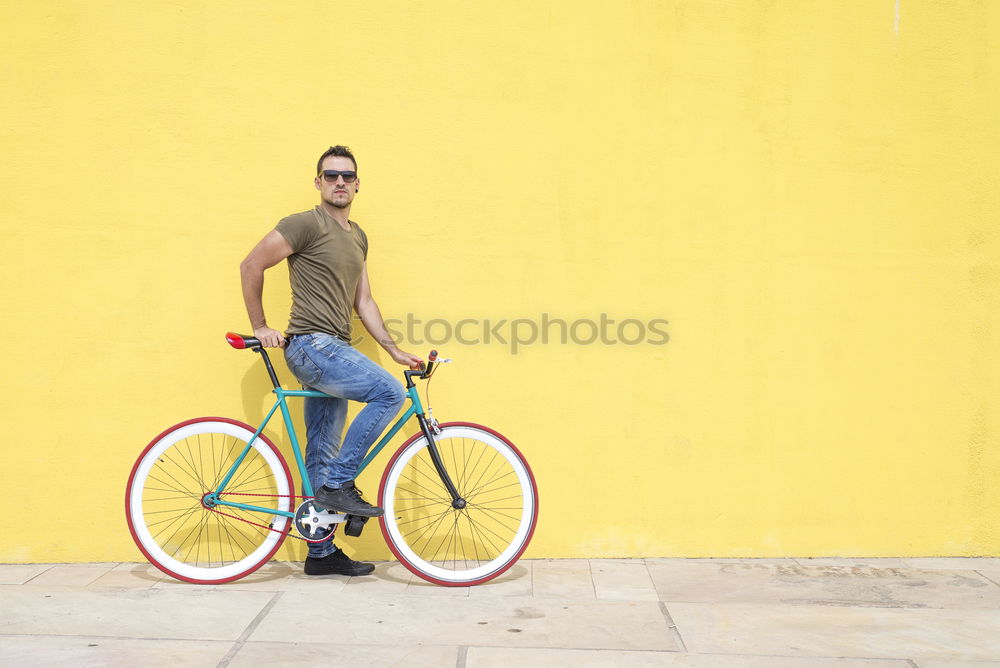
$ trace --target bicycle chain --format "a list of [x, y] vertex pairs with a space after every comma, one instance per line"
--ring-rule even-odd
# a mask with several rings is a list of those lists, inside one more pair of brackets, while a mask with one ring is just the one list
[[[278, 533], [284, 533], [288, 536], [305, 541], [312, 544], [324, 542], [332, 539], [335, 529], [331, 530], [329, 535], [321, 539], [313, 540], [302, 537], [292, 532], [292, 526], [284, 532], [275, 529], [271, 526], [265, 525], [219, 511], [214, 508], [208, 508], [212, 512]], [[274, 498], [298, 498], [311, 499], [315, 497], [299, 495], [277, 495], [246, 493], [226, 493], [227, 496], [248, 496]], [[294, 525], [294, 521], [290, 521], [291, 525]]]

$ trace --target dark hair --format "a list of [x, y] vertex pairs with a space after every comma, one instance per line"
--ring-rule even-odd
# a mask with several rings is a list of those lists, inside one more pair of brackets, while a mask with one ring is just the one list
[[340, 145], [332, 146], [323, 153], [320, 157], [317, 164], [317, 174], [319, 174], [322, 169], [322, 164], [325, 159], [332, 156], [350, 158], [354, 166], [356, 172], [357, 170], [357, 162], [350, 149], [346, 146]]

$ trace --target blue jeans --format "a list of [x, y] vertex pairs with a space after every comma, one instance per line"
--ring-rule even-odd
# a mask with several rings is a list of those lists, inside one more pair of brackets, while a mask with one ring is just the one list
[[[405, 400], [405, 392], [400, 382], [391, 375], [338, 337], [322, 333], [295, 335], [284, 350], [288, 367], [305, 388], [322, 391], [333, 396], [329, 398], [306, 397], [305, 402], [305, 419], [307, 438], [305, 461], [308, 475], [315, 491], [324, 485], [335, 489], [353, 481], [360, 463], [373, 443], [398, 413]], [[342, 440], [346, 420], [348, 399], [367, 403], [353, 421]], [[333, 541], [309, 545], [309, 557], [323, 557], [336, 551]]]

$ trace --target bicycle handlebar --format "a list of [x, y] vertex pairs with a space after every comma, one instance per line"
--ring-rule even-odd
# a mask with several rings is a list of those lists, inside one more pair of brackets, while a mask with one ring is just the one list
[[431, 350], [426, 364], [423, 368], [414, 370], [408, 370], [404, 371], [404, 376], [406, 379], [407, 387], [412, 387], [412, 377], [415, 377], [425, 379], [430, 376], [437, 361], [438, 353], [436, 350]]

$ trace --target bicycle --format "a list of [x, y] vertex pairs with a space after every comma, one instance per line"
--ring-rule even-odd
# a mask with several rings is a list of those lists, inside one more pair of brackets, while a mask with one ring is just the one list
[[[288, 397], [329, 397], [317, 390], [284, 390], [267, 353], [258, 339], [228, 332], [226, 338], [231, 347], [260, 353], [274, 388], [275, 402], [257, 429], [239, 421], [215, 416], [186, 420], [160, 433], [144, 449], [133, 466], [126, 489], [125, 502], [129, 529], [140, 551], [157, 568], [176, 579], [197, 584], [218, 584], [234, 581], [257, 570], [275, 554], [289, 535], [313, 543], [331, 539], [340, 524], [348, 535], [359, 536], [368, 518], [343, 514], [317, 506], [287, 401]], [[527, 461], [510, 441], [492, 429], [468, 422], [441, 423], [425, 414], [414, 379], [428, 381], [443, 361], [432, 351], [424, 368], [403, 371], [409, 406], [367, 454], [358, 468], [359, 475], [413, 416], [420, 428], [397, 449], [382, 474], [377, 503], [386, 511], [380, 519], [382, 533], [393, 555], [410, 571], [426, 581], [445, 586], [468, 586], [484, 583], [506, 572], [524, 552], [534, 532], [538, 511], [537, 486]], [[301, 480], [302, 494], [296, 496], [290, 471], [281, 452], [262, 431], [280, 409]]]

